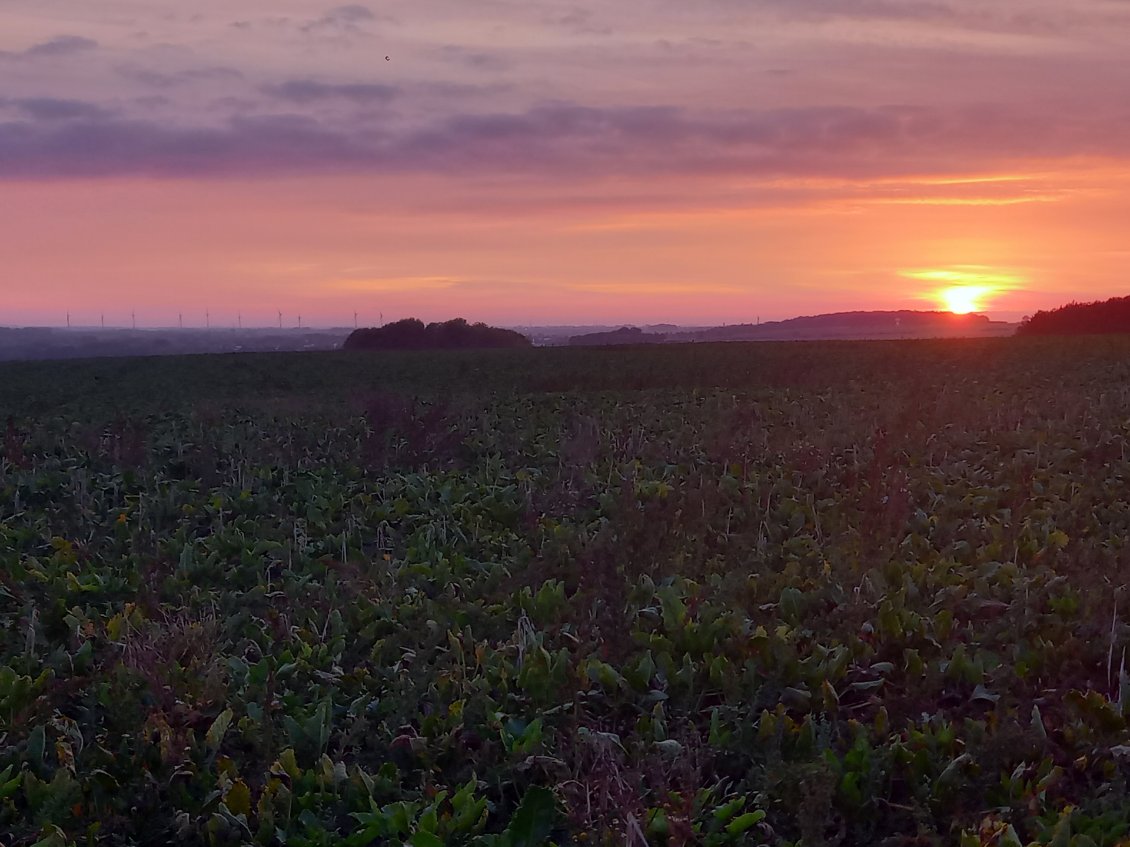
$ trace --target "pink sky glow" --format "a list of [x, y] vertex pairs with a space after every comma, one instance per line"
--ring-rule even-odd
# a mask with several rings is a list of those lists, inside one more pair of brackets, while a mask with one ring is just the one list
[[1130, 4], [1113, 0], [741, 0], [580, 2], [536, 0], [393, 0], [343, 6], [286, 0], [103, 0], [7, 0], [0, 19], [0, 325], [83, 323], [127, 323], [133, 310], [140, 325], [212, 324], [272, 325], [279, 311], [308, 325], [345, 325], [416, 316], [430, 321], [460, 316], [504, 324], [663, 322], [712, 325], [857, 309], [938, 308], [967, 301], [991, 316], [1012, 319], [1062, 302], [1125, 295], [1130, 211]]

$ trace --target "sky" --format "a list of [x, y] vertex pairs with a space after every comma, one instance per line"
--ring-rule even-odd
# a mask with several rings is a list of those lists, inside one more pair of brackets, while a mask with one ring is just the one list
[[0, 325], [88, 324], [189, 325], [369, 325], [410, 316], [436, 321], [458, 316], [502, 324], [737, 323], [854, 309], [952, 308], [1009, 320], [1066, 302], [1125, 295], [1130, 242], [1130, 0], [563, 0], [390, 0], [341, 5], [300, 0], [0, 0]]

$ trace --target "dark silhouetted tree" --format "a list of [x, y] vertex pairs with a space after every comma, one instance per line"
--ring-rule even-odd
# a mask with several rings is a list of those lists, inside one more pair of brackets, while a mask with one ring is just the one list
[[528, 347], [532, 344], [527, 337], [511, 330], [494, 327], [481, 323], [469, 324], [465, 319], [457, 318], [446, 322], [425, 324], [417, 319], [410, 318], [391, 323], [379, 328], [367, 328], [355, 330], [345, 341], [343, 348], [357, 350], [393, 350], [500, 348]]
[[1017, 335], [1096, 334], [1130, 333], [1130, 296], [1093, 302], [1083, 303], [1072, 302], [1053, 310], [1038, 312], [1024, 319], [1017, 331]]

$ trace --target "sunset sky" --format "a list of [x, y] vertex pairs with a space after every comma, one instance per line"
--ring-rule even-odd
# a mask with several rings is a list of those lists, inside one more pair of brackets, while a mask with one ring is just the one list
[[396, 0], [337, 6], [302, 0], [2, 0], [0, 18], [0, 325], [93, 323], [125, 324], [134, 310], [140, 325], [195, 324], [274, 324], [281, 309], [288, 324], [347, 325], [416, 316], [432, 321], [458, 316], [500, 323], [733, 323], [852, 309], [973, 308], [1007, 320], [1063, 302], [1130, 294], [1130, 2], [1119, 0], [612, 0], [576, 3], [539, 0]]

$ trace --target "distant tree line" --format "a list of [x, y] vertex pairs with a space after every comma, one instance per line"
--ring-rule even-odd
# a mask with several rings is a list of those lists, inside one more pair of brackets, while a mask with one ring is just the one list
[[1130, 333], [1130, 295], [1101, 301], [1082, 303], [1073, 302], [1049, 311], [1040, 311], [1024, 319], [1017, 330], [1017, 335], [1086, 334]]
[[666, 338], [666, 334], [648, 333], [639, 328], [626, 326], [616, 330], [591, 333], [569, 337], [570, 346], [595, 346], [632, 345], [650, 343], [662, 343]]
[[377, 328], [366, 328], [355, 330], [345, 341], [344, 350], [410, 350], [433, 349], [506, 348], [531, 347], [531, 341], [525, 336], [514, 331], [490, 326], [480, 322], [472, 324], [461, 318], [426, 325], [418, 319], [408, 318]]
[[339, 348], [348, 334], [345, 329], [177, 329], [150, 328], [138, 329], [76, 327], [72, 329], [39, 327], [14, 329], [0, 327], [0, 360], [49, 360], [103, 357], [119, 357], [317, 350], [327, 351]]

